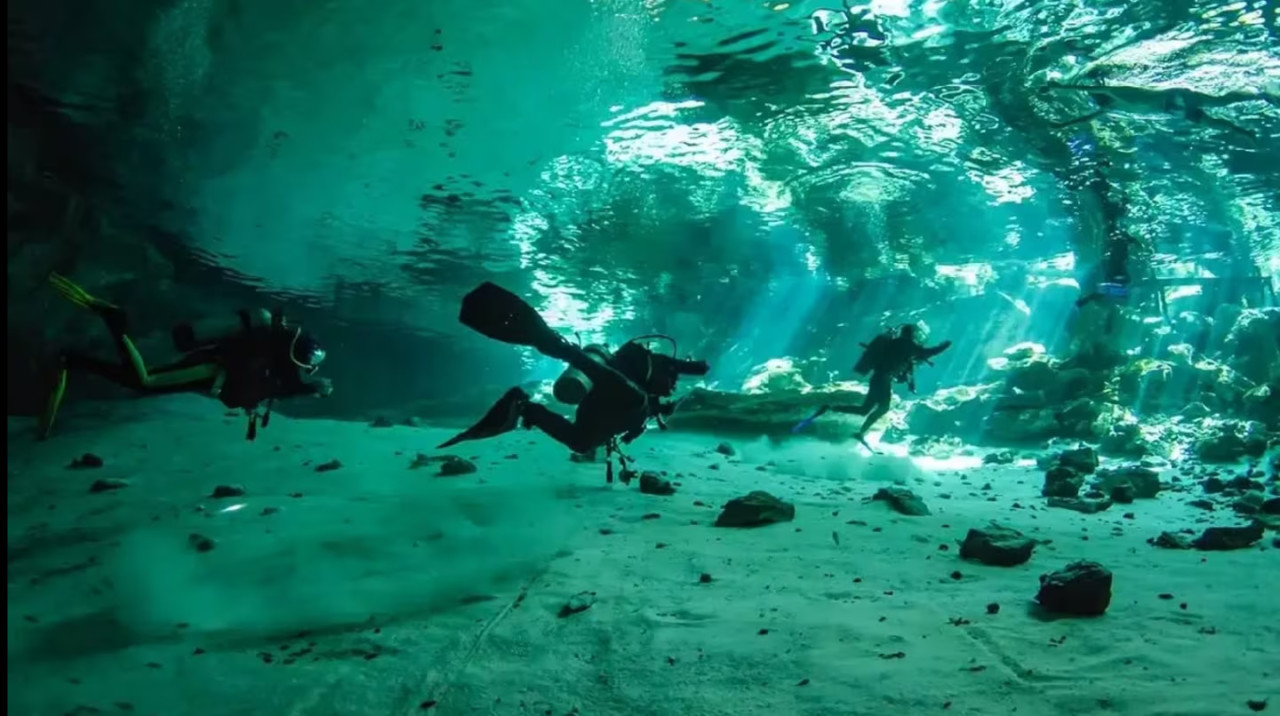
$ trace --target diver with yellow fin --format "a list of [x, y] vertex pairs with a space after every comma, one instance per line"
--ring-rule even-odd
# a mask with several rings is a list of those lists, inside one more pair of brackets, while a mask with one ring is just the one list
[[[249, 417], [248, 439], [255, 439], [258, 424], [267, 425], [273, 400], [305, 395], [328, 396], [333, 385], [325, 378], [311, 378], [326, 354], [313, 336], [287, 324], [279, 312], [243, 310], [225, 320], [178, 324], [172, 332], [175, 348], [184, 354], [177, 362], [149, 368], [128, 334], [127, 315], [120, 307], [95, 297], [65, 277], [54, 273], [48, 278], [54, 289], [71, 303], [94, 312], [103, 320], [115, 344], [119, 362], [106, 361], [75, 350], [63, 350], [59, 356], [55, 382], [39, 424], [39, 439], [46, 439], [50, 434], [67, 387], [69, 372], [93, 373], [113, 383], [147, 395], [189, 392], [213, 395], [229, 408], [245, 410]], [[259, 415], [258, 408], [265, 400], [266, 412]]]
[[[557, 381], [553, 392], [558, 401], [577, 406], [573, 422], [532, 399], [522, 388], [512, 388], [495, 403], [477, 424], [438, 446], [443, 449], [464, 441], [490, 438], [514, 430], [519, 422], [526, 429], [537, 428], [576, 453], [589, 453], [604, 445], [609, 456], [618, 449], [618, 441], [629, 444], [644, 432], [650, 419], [656, 419], [660, 428], [666, 429], [663, 418], [671, 415], [676, 403], [662, 400], [671, 396], [681, 375], [705, 375], [710, 369], [705, 361], [681, 360], [673, 356], [653, 352], [642, 343], [647, 339], [666, 336], [646, 336], [630, 340], [613, 353], [598, 345], [579, 347], [553, 331], [532, 306], [518, 296], [488, 281], [464, 296], [459, 317], [460, 323], [490, 338], [509, 344], [531, 347], [543, 355], [565, 362], [569, 366]], [[612, 463], [610, 459], [607, 475], [612, 482]]]
[[863, 344], [864, 350], [853, 371], [861, 376], [870, 373], [868, 392], [862, 405], [825, 405], [793, 428], [792, 433], [801, 431], [827, 412], [868, 416], [854, 437], [870, 450], [875, 452], [867, 443], [865, 437], [874, 424], [888, 412], [891, 403], [893, 382], [907, 383], [909, 390], [915, 392], [914, 369], [916, 362], [927, 362], [951, 346], [951, 341], [947, 340], [934, 347], [926, 347], [917, 342], [915, 324], [904, 324], [895, 331], [890, 330], [876, 336], [870, 344]]

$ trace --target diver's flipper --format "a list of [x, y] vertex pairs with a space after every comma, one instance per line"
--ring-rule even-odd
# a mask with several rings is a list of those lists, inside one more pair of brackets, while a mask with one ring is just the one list
[[438, 446], [440, 450], [465, 441], [490, 438], [513, 430], [517, 425], [523, 407], [528, 403], [529, 394], [517, 387], [511, 389], [491, 407], [482, 419], [470, 428]]
[[490, 282], [485, 282], [467, 294], [463, 299], [459, 319], [461, 323], [486, 336], [506, 343], [530, 347], [544, 351], [552, 348], [558, 337], [549, 327], [534, 307], [515, 294]]
[[68, 370], [64, 359], [59, 364], [53, 387], [48, 398], [45, 409], [39, 420], [37, 436], [37, 440], [46, 440], [50, 435], [66, 390], [68, 379]]
[[829, 406], [821, 406], [818, 410], [792, 428], [791, 433], [795, 434], [810, 427], [817, 419], [828, 411]]
[[871, 454], [880, 454], [878, 451], [871, 447], [864, 437], [861, 433], [855, 433], [853, 437], [859, 441]]
[[51, 273], [48, 280], [53, 288], [68, 301], [78, 306], [96, 311], [118, 310], [117, 306], [101, 299], [94, 297], [78, 285], [58, 273]]
[[81, 287], [65, 277], [55, 272], [50, 274], [49, 281], [54, 290], [71, 303], [79, 307], [92, 310], [105, 320], [110, 330], [117, 335], [124, 335], [127, 331], [125, 312], [116, 305], [104, 300], [94, 297]]

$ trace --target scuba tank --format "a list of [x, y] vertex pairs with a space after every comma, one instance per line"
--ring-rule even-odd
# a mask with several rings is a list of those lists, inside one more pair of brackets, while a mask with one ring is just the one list
[[263, 309], [241, 310], [229, 315], [208, 318], [195, 322], [180, 323], [172, 328], [172, 338], [175, 349], [183, 353], [188, 353], [220, 342], [240, 333], [250, 333], [256, 330], [270, 328], [275, 322], [272, 313]]
[[[553, 387], [553, 395], [556, 400], [567, 405], [578, 405], [592, 388], [592, 384], [589, 378], [576, 368], [568, 366], [556, 380]], [[605, 346], [598, 344], [590, 344], [581, 349], [593, 359], [603, 364], [607, 363], [610, 358], [610, 354]]]
[[856, 374], [864, 375], [880, 367], [885, 350], [893, 339], [891, 330], [878, 335], [868, 344], [860, 344], [865, 349], [853, 369]]

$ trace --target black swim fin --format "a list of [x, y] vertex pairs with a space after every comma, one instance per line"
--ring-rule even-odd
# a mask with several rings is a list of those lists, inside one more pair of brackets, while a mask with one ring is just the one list
[[519, 387], [511, 389], [498, 400], [475, 425], [438, 446], [440, 450], [462, 442], [494, 437], [515, 429], [523, 408], [529, 402], [529, 395]]
[[464, 296], [459, 317], [460, 323], [488, 337], [505, 343], [535, 348], [541, 352], [553, 351], [556, 344], [560, 342], [559, 336], [550, 328], [534, 307], [517, 295], [491, 282], [485, 282]]
[[37, 435], [37, 440], [46, 440], [50, 435], [66, 392], [68, 377], [68, 370], [65, 359], [60, 358], [55, 377], [53, 386], [47, 400], [46, 406], [39, 419]]
[[880, 455], [879, 451], [875, 450], [867, 441], [861, 432], [855, 433], [853, 437], [857, 440], [873, 455]]

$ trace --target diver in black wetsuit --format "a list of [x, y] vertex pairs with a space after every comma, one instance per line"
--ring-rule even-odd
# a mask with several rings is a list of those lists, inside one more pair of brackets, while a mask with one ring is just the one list
[[588, 453], [604, 445], [612, 453], [618, 439], [627, 444], [643, 434], [650, 419], [657, 419], [660, 428], [666, 428], [663, 419], [672, 413], [676, 404], [661, 400], [672, 395], [680, 375], [705, 375], [710, 368], [705, 361], [689, 361], [653, 352], [635, 338], [611, 353], [599, 346], [577, 347], [553, 331], [531, 305], [516, 295], [488, 281], [465, 296], [458, 320], [479, 333], [503, 342], [531, 347], [546, 356], [563, 361], [571, 366], [556, 384], [557, 399], [578, 405], [573, 422], [536, 402], [520, 387], [509, 389], [478, 423], [438, 447], [445, 448], [464, 441], [489, 438], [513, 430], [519, 421], [526, 428], [537, 428], [576, 453]]
[[826, 412], [868, 416], [854, 437], [865, 444], [866, 433], [888, 412], [892, 397], [892, 383], [905, 382], [911, 391], [915, 390], [914, 367], [917, 362], [926, 362], [949, 348], [952, 343], [948, 340], [933, 347], [924, 347], [916, 341], [916, 327], [912, 324], [905, 324], [895, 333], [887, 332], [878, 336], [869, 344], [854, 369], [855, 373], [862, 374], [870, 373], [868, 394], [861, 405], [825, 405], [797, 428], [802, 427]]
[[1056, 128], [1064, 128], [1088, 122], [1112, 111], [1161, 112], [1184, 119], [1194, 124], [1211, 127], [1254, 138], [1256, 132], [1207, 113], [1205, 108], [1220, 108], [1244, 102], [1263, 101], [1275, 106], [1280, 106], [1280, 98], [1265, 92], [1229, 92], [1217, 95], [1211, 95], [1181, 87], [1155, 88], [1106, 84], [1105, 72], [1097, 70], [1088, 76], [1091, 80], [1090, 84], [1072, 83], [1050, 80], [1043, 87], [1043, 91], [1060, 90], [1084, 93], [1092, 99], [1097, 109], [1076, 118], [1051, 124]]
[[[248, 439], [255, 439], [258, 425], [268, 424], [272, 400], [306, 395], [327, 396], [333, 389], [328, 379], [311, 377], [326, 356], [319, 343], [309, 334], [285, 322], [283, 316], [263, 310], [241, 311], [224, 321], [212, 321], [199, 326], [184, 322], [173, 329], [174, 346], [184, 354], [177, 361], [159, 366], [148, 366], [129, 336], [127, 313], [120, 307], [93, 296], [67, 278], [53, 273], [49, 280], [55, 290], [74, 305], [90, 310], [102, 319], [114, 342], [119, 361], [104, 360], [74, 349], [65, 349], [58, 354], [55, 379], [38, 427], [38, 439], [48, 438], [63, 401], [70, 372], [91, 373], [123, 387], [148, 395], [188, 392], [216, 396], [229, 408], [242, 409], [249, 415]], [[263, 401], [268, 405], [261, 417], [257, 409]]]
[[1139, 242], [1126, 232], [1117, 231], [1107, 236], [1105, 256], [1101, 265], [1095, 268], [1094, 290], [1081, 296], [1074, 304], [1079, 308], [1106, 297], [1121, 299], [1127, 298], [1132, 280], [1129, 267], [1131, 250]]
[[1083, 206], [1094, 206], [1101, 223], [1096, 235], [1101, 234], [1103, 258], [1093, 268], [1083, 283], [1091, 288], [1082, 288], [1082, 294], [1074, 304], [1079, 308], [1106, 298], [1122, 301], [1128, 298], [1132, 282], [1131, 269], [1131, 257], [1134, 247], [1142, 248], [1140, 243], [1120, 225], [1126, 212], [1126, 205], [1113, 195], [1112, 186], [1107, 174], [1111, 164], [1099, 150], [1096, 140], [1088, 134], [1078, 134], [1068, 142], [1072, 157], [1071, 170], [1064, 178], [1071, 189], [1084, 195], [1080, 200]]

